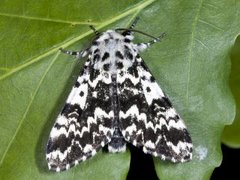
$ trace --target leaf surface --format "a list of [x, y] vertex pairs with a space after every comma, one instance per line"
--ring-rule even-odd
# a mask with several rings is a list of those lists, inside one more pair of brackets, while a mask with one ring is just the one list
[[[193, 161], [183, 164], [173, 164], [166, 162], [157, 163], [158, 159], [155, 159], [155, 163], [158, 174], [163, 179], [202, 179], [210, 179], [211, 174], [215, 167], [220, 165], [222, 158], [220, 146], [221, 135], [225, 124], [231, 124], [235, 116], [235, 105], [229, 88], [230, 60], [230, 52], [236, 38], [240, 31], [239, 15], [240, 1], [217, 1], [213, 0], [209, 1], [199, 0], [197, 1], [179, 1], [171, 2], [165, 1], [162, 5], [166, 10], [162, 13], [163, 19], [168, 19], [167, 24], [172, 27], [167, 27], [170, 42], [167, 42], [162, 51], [167, 55], [161, 55], [163, 63], [159, 63], [159, 68], [161, 65], [161, 70], [159, 70], [159, 79], [163, 84], [164, 88], [172, 99], [177, 109], [186, 123], [192, 136], [194, 148]], [[166, 28], [166, 23], [163, 27]]]
[[225, 127], [222, 137], [222, 142], [227, 145], [234, 148], [240, 148], [240, 73], [239, 75], [240, 69], [240, 37], [239, 35], [232, 50], [231, 57], [232, 66], [231, 70], [230, 79], [230, 86], [235, 99], [236, 105], [236, 115], [233, 124], [230, 125]]
[[[232, 0], [188, 1], [171, 1], [141, 0], [118, 1], [102, 0], [97, 2], [92, 0], [86, 1], [71, 0], [59, 3], [59, 1], [27, 1], [14, 0], [0, 2], [0, 104], [0, 145], [0, 179], [125, 179], [129, 168], [130, 160], [129, 152], [121, 154], [112, 154], [101, 152], [93, 158], [63, 173], [48, 172], [45, 156], [45, 148], [51, 128], [82, 66], [83, 61], [78, 61], [57, 51], [61, 47], [68, 49], [83, 49], [94, 36], [88, 25], [93, 25], [98, 29], [104, 30], [117, 27], [127, 27], [138, 14], [142, 18], [136, 27], [138, 29], [155, 36], [163, 32], [167, 32], [167, 37], [147, 51], [141, 54], [164, 91], [168, 94], [175, 107], [185, 121], [193, 140], [194, 148], [193, 161], [183, 164], [173, 164], [155, 159], [155, 165], [158, 175], [162, 179], [202, 179], [209, 179], [214, 168], [220, 164], [221, 160], [220, 140], [222, 131], [225, 125], [231, 123], [235, 115], [234, 104], [228, 85], [228, 78], [230, 71], [230, 64], [229, 53], [237, 35], [240, 30], [240, 2]], [[137, 35], [136, 42], [148, 41], [145, 37]]]

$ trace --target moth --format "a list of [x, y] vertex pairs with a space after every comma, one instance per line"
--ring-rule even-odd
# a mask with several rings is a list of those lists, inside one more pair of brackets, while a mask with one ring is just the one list
[[[126, 143], [130, 143], [137, 147], [142, 148], [143, 152], [150, 154], [163, 160], [169, 160], [174, 163], [188, 161], [192, 159], [192, 141], [185, 124], [172, 105], [169, 99], [163, 92], [141, 57], [139, 53], [148, 48], [155, 43], [160, 41], [165, 34], [163, 33], [157, 38], [137, 30], [134, 28], [139, 18], [136, 19], [129, 28], [119, 28], [114, 30], [110, 30], [100, 33], [91, 26], [96, 36], [89, 47], [82, 51], [71, 51], [60, 49], [63, 53], [75, 56], [78, 58], [87, 57], [85, 64], [77, 80], [68, 97], [66, 102], [53, 127], [47, 144], [46, 157], [48, 164], [50, 170], [59, 171], [66, 170], [95, 155], [103, 146], [108, 146], [108, 152], [124, 152], [126, 149]], [[143, 34], [153, 39], [148, 42], [140, 43], [133, 43], [134, 35], [134, 31]]]

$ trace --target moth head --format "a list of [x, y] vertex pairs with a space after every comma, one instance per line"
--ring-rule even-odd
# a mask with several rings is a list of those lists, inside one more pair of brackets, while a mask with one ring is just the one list
[[104, 32], [98, 34], [94, 40], [97, 41], [106, 41], [106, 39], [109, 40], [113, 40], [120, 39], [120, 40], [125, 38], [125, 36], [115, 30], [108, 30]]

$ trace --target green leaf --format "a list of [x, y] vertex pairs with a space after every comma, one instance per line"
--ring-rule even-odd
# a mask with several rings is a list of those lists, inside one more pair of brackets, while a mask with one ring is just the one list
[[[162, 161], [158, 164], [158, 159], [155, 159], [155, 164], [158, 175], [162, 179], [202, 179], [209, 179], [214, 168], [220, 165], [222, 157], [220, 147], [221, 134], [225, 125], [229, 124], [233, 121], [235, 114], [235, 106], [228, 85], [228, 79], [230, 71], [230, 52], [237, 35], [240, 31], [240, 21], [239, 17], [240, 1], [218, 1], [214, 0], [208, 1], [198, 0], [200, 1], [162, 1], [160, 8], [164, 7], [160, 12], [161, 19], [154, 22], [165, 22], [162, 26], [168, 33], [168, 39], [161, 44], [158, 49], [163, 52], [160, 56], [161, 62], [154, 61], [151, 68], [156, 73], [159, 67], [158, 78], [161, 83], [164, 90], [168, 93], [177, 109], [186, 123], [192, 136], [194, 148], [193, 161], [183, 164], [177, 164], [177, 165]], [[158, 56], [151, 51], [153, 57]], [[167, 18], [167, 21], [162, 20]]]
[[228, 80], [230, 69], [230, 59], [229, 55], [232, 47], [237, 35], [240, 31], [240, 26], [239, 22], [240, 18], [240, 1], [218, 1], [214, 0], [208, 1], [199, 0], [200, 1], [183, 1], [165, 2], [160, 5], [167, 10], [162, 13], [163, 19], [168, 19], [169, 27], [164, 26], [168, 32], [170, 42], [166, 42], [168, 45], [163, 46], [161, 50], [166, 51], [166, 56], [161, 56], [165, 64], [161, 64], [161, 73], [163, 78], [158, 81], [163, 83], [164, 88], [172, 98], [173, 102], [187, 125], [192, 136], [194, 148], [193, 161], [183, 164], [173, 164], [165, 162], [158, 163], [157, 158], [155, 164], [159, 177], [164, 177], [168, 175], [166, 179], [197, 179], [209, 179], [214, 168], [220, 164], [222, 159], [220, 147], [221, 134], [225, 125], [229, 124], [233, 121], [235, 114], [235, 106], [229, 89]]
[[[213, 169], [221, 163], [221, 152], [220, 147], [221, 133], [225, 125], [231, 123], [235, 115], [234, 104], [228, 85], [228, 77], [230, 70], [229, 53], [236, 37], [240, 30], [240, 2], [232, 0], [189, 1], [145, 0], [114, 1], [106, 0], [95, 1], [91, 0], [87, 1], [72, 0], [66, 1], [21, 1], [14, 0], [0, 2], [0, 93], [0, 145], [0, 179], [125, 179], [129, 168], [129, 152], [118, 154], [100, 153], [91, 159], [63, 173], [55, 173], [47, 171], [47, 164], [45, 158], [45, 148], [50, 130], [74, 82], [73, 76], [77, 75], [82, 66], [82, 61], [80, 64], [69, 57], [59, 53], [59, 47], [70, 49], [83, 49], [94, 36], [88, 25], [92, 24], [98, 29], [104, 30], [110, 28], [127, 27], [137, 14], [142, 18], [136, 28], [156, 36], [165, 31], [168, 35], [162, 42], [155, 45], [146, 52], [141, 54], [164, 91], [168, 94], [174, 105], [184, 120], [192, 136], [194, 147], [193, 159], [190, 163], [177, 164], [161, 161], [155, 158], [155, 165], [158, 175], [162, 179], [209, 179]], [[136, 42], [146, 41], [145, 37], [137, 35]]]
[[80, 49], [86, 46], [93, 37], [93, 33], [88, 26], [91, 24], [98, 28], [106, 28], [111, 25], [124, 27], [130, 23], [137, 13], [153, 3], [153, 0], [143, 1], [118, 1], [113, 4], [112, 1], [80, 1], [78, 0], [60, 1], [0, 1], [0, 30], [1, 34], [0, 53], [0, 124], [0, 142], [1, 146], [0, 151], [0, 179], [107, 179], [115, 179], [116, 177], [123, 179], [127, 176], [130, 160], [129, 152], [121, 154], [113, 154], [100, 153], [90, 160], [78, 166], [60, 174], [49, 171], [47, 165], [45, 158], [45, 149], [49, 134], [57, 115], [61, 109], [74, 82], [74, 78], [82, 67], [82, 61], [79, 65], [76, 60], [59, 52], [60, 47], [74, 49]]
[[230, 86], [235, 99], [236, 105], [236, 116], [232, 125], [226, 126], [223, 133], [222, 139], [223, 143], [231, 147], [236, 148], [240, 148], [240, 73], [239, 75], [240, 69], [240, 36], [239, 36], [236, 41], [234, 48], [233, 46], [231, 61], [232, 59], [232, 68], [230, 76]]

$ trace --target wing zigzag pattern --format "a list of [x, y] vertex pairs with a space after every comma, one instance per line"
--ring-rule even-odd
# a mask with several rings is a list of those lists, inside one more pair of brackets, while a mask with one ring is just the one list
[[[122, 133], [126, 140], [136, 146], [142, 147], [144, 152], [160, 158], [164, 160], [169, 160], [173, 162], [182, 162], [189, 161], [192, 157], [192, 142], [189, 134], [183, 121], [172, 106], [170, 101], [162, 91], [140, 56], [136, 57], [137, 64], [135, 68], [138, 70], [139, 80], [140, 83], [135, 85], [131, 84], [131, 88], [124, 88], [125, 86], [129, 86], [130, 83], [123, 83], [120, 87], [121, 96], [120, 101], [125, 110], [120, 112], [120, 118], [123, 125]], [[125, 99], [130, 99], [132, 105], [127, 106], [125, 103]], [[136, 95], [137, 101], [134, 101]], [[135, 90], [138, 94], [134, 93]]]
[[[46, 157], [48, 161], [49, 169], [60, 172], [67, 169], [93, 156], [103, 147], [110, 142], [113, 133], [112, 126], [113, 112], [110, 108], [106, 109], [106, 105], [109, 106], [110, 96], [109, 90], [110, 82], [106, 81], [106, 83], [99, 73], [99, 75], [101, 80], [97, 80], [89, 74], [94, 70], [88, 60], [85, 64], [85, 68], [79, 77], [75, 86], [72, 90], [61, 113], [59, 114], [50, 134], [50, 136], [47, 147], [47, 153]], [[105, 92], [100, 92], [98, 89], [104, 86], [107, 87]], [[93, 95], [96, 91], [97, 97]]]
[[[135, 26], [136, 22], [135, 20], [132, 25], [127, 29], [123, 29], [109, 30], [100, 34], [92, 27], [96, 35], [90, 47], [83, 51], [69, 51], [61, 49], [63, 53], [76, 56], [78, 58], [89, 56], [77, 80], [68, 97], [66, 102], [51, 131], [47, 146], [46, 158], [48, 162], [49, 169], [59, 172], [66, 170], [75, 165], [93, 156], [103, 147], [107, 144], [109, 152], [125, 152], [127, 142], [141, 148], [144, 152], [160, 158], [169, 160], [173, 162], [185, 162], [192, 159], [192, 140], [183, 121], [172, 105], [168, 97], [165, 95], [140, 56], [139, 53], [153, 44], [161, 40], [163, 34], [156, 38], [136, 30], [131, 29]], [[150, 42], [135, 44], [132, 41], [134, 37], [132, 32], [138, 32], [153, 38]], [[121, 34], [118, 32], [124, 30]]]

